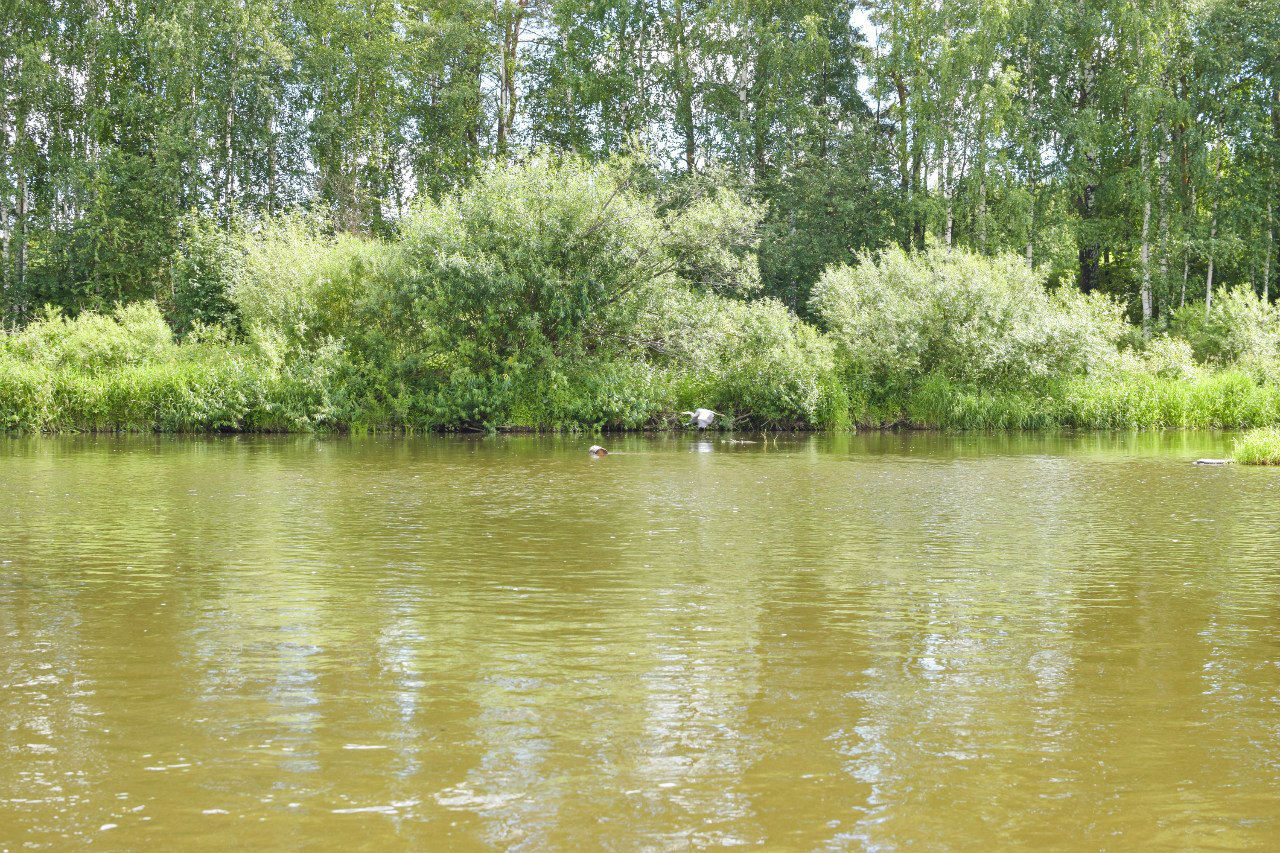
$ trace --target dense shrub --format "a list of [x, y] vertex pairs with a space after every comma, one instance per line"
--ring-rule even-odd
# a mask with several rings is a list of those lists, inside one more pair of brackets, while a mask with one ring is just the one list
[[453, 362], [473, 369], [512, 372], [593, 354], [617, 352], [636, 322], [636, 313], [655, 290], [681, 283], [743, 296], [758, 287], [753, 248], [758, 212], [729, 191], [707, 192], [665, 212], [634, 186], [633, 172], [623, 164], [592, 165], [580, 159], [542, 154], [516, 166], [492, 166], [467, 187], [439, 202], [424, 201], [407, 220], [390, 286], [396, 310], [383, 314], [398, 339], [453, 354]]
[[183, 334], [197, 327], [219, 325], [230, 328], [236, 325], [239, 317], [229, 294], [240, 272], [242, 254], [235, 238], [204, 217], [192, 216], [180, 222], [180, 242], [171, 264], [172, 290], [172, 315], [175, 329]]
[[876, 255], [864, 255], [857, 266], [840, 266], [827, 271], [814, 289], [812, 304], [858, 375], [864, 376], [875, 389], [897, 394], [933, 374], [958, 382], [1024, 390], [1062, 377], [1114, 370], [1118, 365], [1118, 344], [1126, 329], [1119, 306], [1100, 296], [1087, 297], [1073, 291], [1048, 292], [1042, 277], [1017, 256], [985, 257], [963, 250], [951, 250], [935, 245], [915, 256], [895, 248]]
[[1218, 367], [1239, 366], [1260, 377], [1277, 375], [1277, 367], [1280, 363], [1280, 310], [1247, 287], [1218, 290], [1208, 312], [1201, 305], [1187, 305], [1175, 312], [1171, 329], [1189, 344], [1198, 360]]
[[[748, 295], [759, 288], [753, 250], [759, 211], [728, 190], [705, 190], [663, 210], [634, 186], [634, 172], [624, 164], [592, 165], [576, 158], [539, 155], [520, 165], [490, 168], [464, 189], [438, 202], [424, 201], [409, 218], [380, 273], [362, 270], [366, 283], [343, 336], [348, 358], [346, 398], [355, 410], [431, 427], [585, 425], [615, 427], [655, 424], [683, 405], [721, 405], [758, 422], [809, 423], [816, 409], [813, 373], [830, 372], [830, 350], [808, 326], [803, 333], [826, 357], [802, 364], [803, 379], [780, 383], [771, 353], [783, 357], [770, 331], [801, 329], [793, 315], [772, 303], [755, 306], [711, 294]], [[704, 353], [671, 344], [690, 316], [733, 324], [739, 339], [734, 361], [722, 346], [712, 366]]]
[[250, 339], [264, 347], [283, 350], [314, 349], [330, 338], [342, 338], [362, 328], [364, 304], [377, 285], [390, 251], [384, 243], [349, 234], [326, 235], [316, 224], [300, 218], [287, 218], [266, 224], [242, 237], [242, 260], [238, 261], [228, 294]]
[[654, 282], [670, 265], [662, 249], [660, 220], [653, 206], [628, 186], [624, 174], [611, 168], [594, 168], [577, 159], [542, 157], [516, 168], [491, 167], [464, 190], [441, 201], [423, 203], [405, 223], [399, 265], [392, 286], [398, 311], [388, 317], [398, 338], [417, 348], [451, 353], [450, 367], [460, 365], [478, 371], [518, 372], [606, 346], [629, 326], [628, 312], [638, 291]]
[[636, 330], [657, 363], [669, 371], [683, 375], [683, 390], [672, 408], [708, 406], [749, 423], [769, 425], [841, 425], [847, 423], [848, 401], [835, 368], [834, 346], [812, 326], [800, 320], [779, 302], [769, 299], [748, 303], [680, 288], [671, 288], [657, 295], [643, 312]]
[[1147, 342], [1139, 354], [1141, 371], [1163, 378], [1182, 380], [1194, 380], [1201, 372], [1195, 360], [1193, 350], [1190, 344], [1184, 340], [1166, 335], [1155, 335]]
[[761, 290], [760, 270], [757, 258], [760, 225], [765, 211], [759, 206], [727, 188], [700, 186], [678, 205], [664, 212], [662, 233], [663, 249], [678, 278], [698, 288], [734, 297], [752, 297]]
[[172, 357], [175, 345], [172, 332], [154, 302], [142, 302], [120, 307], [110, 316], [87, 311], [71, 319], [56, 309], [49, 309], [42, 318], [18, 332], [0, 339], [0, 352], [41, 367], [97, 373]]
[[274, 369], [250, 348], [234, 344], [218, 331], [199, 331], [180, 344], [175, 342], [155, 303], [134, 303], [109, 316], [87, 312], [71, 320], [54, 311], [18, 333], [0, 337], [0, 428], [32, 430], [152, 430], [177, 431], [309, 429], [328, 422], [323, 382], [308, 381], [309, 377]]

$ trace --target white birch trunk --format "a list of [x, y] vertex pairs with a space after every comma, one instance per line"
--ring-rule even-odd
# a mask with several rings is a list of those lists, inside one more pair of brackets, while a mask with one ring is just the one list
[[1143, 195], [1144, 199], [1141, 238], [1141, 273], [1142, 277], [1140, 294], [1142, 310], [1143, 337], [1150, 337], [1152, 314], [1152, 302], [1149, 231], [1151, 207], [1147, 170], [1148, 162], [1147, 142], [1144, 135], [1141, 145], [1140, 172], [1143, 183]]
[[1273, 200], [1269, 197], [1267, 202], [1266, 215], [1266, 238], [1265, 255], [1263, 269], [1263, 302], [1269, 302], [1269, 288], [1271, 273], [1271, 264], [1274, 240], [1273, 215]]
[[1206, 290], [1205, 303], [1206, 313], [1211, 309], [1212, 303], [1213, 280], [1214, 274], [1214, 242], [1216, 235], [1216, 210], [1211, 217], [1211, 228], [1209, 238], [1209, 249], [1206, 279]]

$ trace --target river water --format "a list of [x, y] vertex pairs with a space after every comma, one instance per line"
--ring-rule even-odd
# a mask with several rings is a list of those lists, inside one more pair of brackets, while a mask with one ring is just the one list
[[1164, 435], [851, 435], [786, 437], [732, 445], [723, 436], [609, 437], [612, 456], [591, 460], [588, 438], [0, 438], [0, 850], [433, 850], [1094, 850], [1278, 849], [1280, 835], [1280, 470], [1195, 468], [1189, 460], [1226, 454], [1229, 436], [1177, 432]]

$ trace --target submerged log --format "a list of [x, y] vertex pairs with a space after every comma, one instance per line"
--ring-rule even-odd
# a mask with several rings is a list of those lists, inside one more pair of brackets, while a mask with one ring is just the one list
[[1233, 460], [1229, 459], [1220, 459], [1206, 458], [1197, 460], [1193, 463], [1196, 465], [1217, 466], [1232, 464]]

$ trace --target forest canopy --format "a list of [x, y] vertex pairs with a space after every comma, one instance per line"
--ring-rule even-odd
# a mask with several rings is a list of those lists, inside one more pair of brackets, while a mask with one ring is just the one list
[[1244, 425], [1278, 421], [1277, 200], [1280, 196], [1280, 19], [1271, 0], [397, 0], [158, 0], [142, 3], [12, 0], [0, 21], [0, 416], [10, 427], [199, 428], [653, 426], [688, 405], [712, 405], [756, 425]]
[[741, 189], [764, 210], [759, 266], [763, 291], [803, 313], [822, 269], [887, 246], [922, 249], [927, 236], [986, 254], [1017, 252], [1050, 278], [1120, 296], [1133, 319], [1157, 322], [1224, 283], [1274, 296], [1280, 119], [1280, 16], [1271, 0], [358, 0], [155, 0], [143, 3], [12, 0], [0, 24], [0, 308], [8, 327], [28, 321], [47, 303], [74, 310], [154, 297], [169, 306], [173, 272], [190, 248], [193, 213], [222, 226], [304, 208], [324, 216], [331, 231], [386, 237], [396, 232], [415, 199], [443, 197], [493, 161], [519, 159], [542, 147], [599, 160], [627, 150], [645, 157], [655, 185], [704, 178]]

